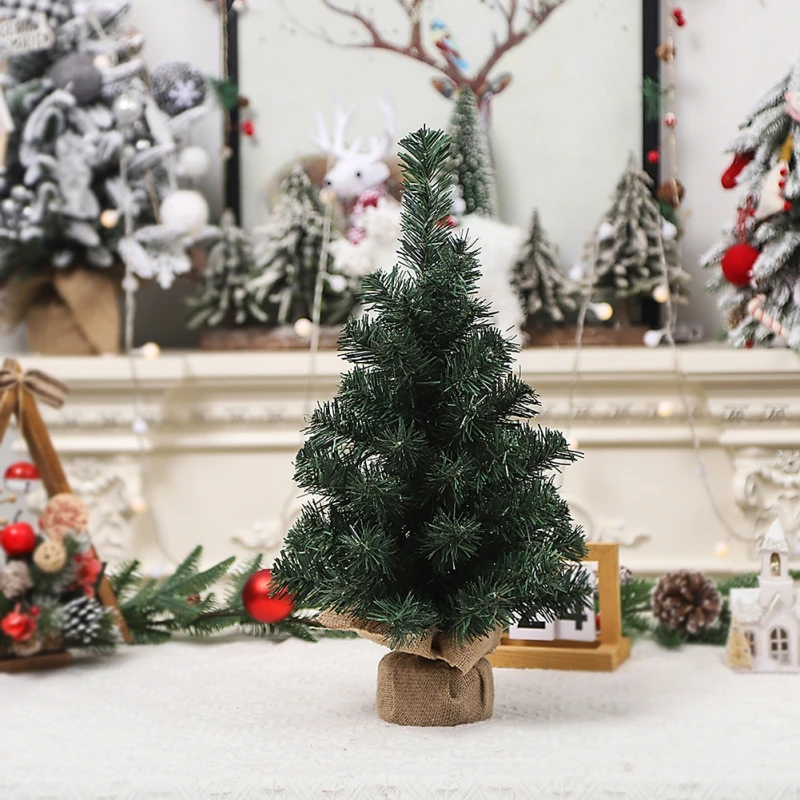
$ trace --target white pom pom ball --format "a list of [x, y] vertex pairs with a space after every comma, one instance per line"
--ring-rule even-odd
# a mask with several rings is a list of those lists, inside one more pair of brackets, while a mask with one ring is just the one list
[[312, 332], [313, 326], [312, 322], [306, 318], [299, 318], [294, 325], [294, 330], [297, 335], [303, 338], [306, 338], [310, 336]]
[[197, 146], [190, 146], [183, 149], [179, 156], [179, 164], [183, 174], [192, 178], [198, 178], [207, 174], [211, 165], [211, 160], [210, 156], [206, 150]]
[[183, 230], [188, 234], [193, 235], [201, 233], [208, 223], [210, 215], [208, 203], [199, 192], [191, 190], [179, 190], [169, 195], [163, 202], [161, 206], [161, 221], [165, 225]]
[[347, 279], [341, 275], [330, 275], [328, 281], [329, 287], [333, 292], [340, 293], [344, 292], [347, 289], [348, 283]]
[[673, 223], [668, 220], [664, 220], [662, 227], [662, 239], [670, 241], [676, 239], [678, 234], [678, 229]]
[[644, 335], [643, 342], [646, 347], [653, 348], [657, 347], [661, 344], [664, 334], [663, 330], [649, 330]]
[[608, 240], [614, 236], [615, 230], [614, 226], [608, 222], [602, 222], [598, 228], [597, 233], [597, 241], [603, 241]]

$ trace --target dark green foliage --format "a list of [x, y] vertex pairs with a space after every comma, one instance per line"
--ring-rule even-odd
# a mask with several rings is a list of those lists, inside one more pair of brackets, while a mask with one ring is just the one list
[[[245, 564], [231, 570], [236, 560], [232, 557], [204, 571], [198, 571], [203, 549], [198, 546], [178, 567], [173, 575], [164, 580], [144, 580], [139, 572], [140, 562], [129, 562], [108, 576], [135, 644], [159, 644], [170, 640], [176, 632], [198, 637], [206, 637], [234, 630], [253, 636], [281, 639], [295, 637], [312, 642], [330, 634], [315, 622], [313, 614], [294, 614], [279, 624], [271, 625], [256, 622], [245, 612], [240, 594], [248, 578], [263, 567], [262, 555], [258, 555]], [[209, 589], [227, 576], [230, 581], [226, 596], [221, 600]]]
[[408, 642], [434, 628], [461, 641], [483, 636], [523, 612], [556, 618], [580, 608], [588, 592], [585, 573], [574, 564], [584, 556], [585, 543], [553, 481], [553, 471], [577, 458], [560, 433], [529, 425], [539, 405], [534, 391], [511, 372], [515, 348], [491, 322], [492, 314], [475, 293], [479, 270], [475, 247], [437, 223], [449, 212], [451, 202], [446, 164], [450, 143], [442, 133], [423, 129], [403, 140], [406, 181], [402, 217], [401, 264], [390, 273], [377, 272], [363, 279], [362, 294], [368, 313], [360, 320], [348, 320], [339, 343], [344, 357], [355, 367], [343, 377], [337, 396], [313, 412], [307, 442], [297, 455], [295, 479], [301, 487], [317, 497], [303, 509], [274, 568], [277, 580], [306, 604], [385, 624], [391, 643]]
[[659, 120], [661, 116], [662, 106], [664, 98], [667, 93], [666, 89], [662, 87], [659, 81], [649, 76], [645, 77], [642, 89], [646, 120], [651, 122]]
[[235, 110], [238, 106], [240, 98], [240, 93], [238, 85], [228, 79], [209, 78], [209, 85], [215, 98], [221, 107], [228, 111]]
[[621, 595], [622, 631], [623, 636], [634, 638], [651, 632], [653, 627], [650, 613], [650, 597], [655, 584], [651, 579], [633, 578], [621, 585], [620, 589]]

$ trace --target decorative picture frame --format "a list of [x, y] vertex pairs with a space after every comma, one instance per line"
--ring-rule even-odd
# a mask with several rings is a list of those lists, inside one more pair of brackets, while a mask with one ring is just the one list
[[[244, 135], [241, 130], [242, 116], [237, 107], [226, 115], [225, 139], [227, 146], [226, 188], [225, 193], [227, 207], [233, 210], [237, 218], [250, 226], [243, 172], [246, 168], [246, 160], [243, 156], [244, 148], [252, 137]], [[238, 86], [246, 76], [247, 46], [244, 26], [257, 24], [253, 10], [242, 10], [242, 5], [234, 0], [218, 0], [221, 9], [225, 77]], [[656, 81], [660, 79], [661, 63], [655, 53], [660, 41], [661, 19], [661, 3], [657, 0], [641, 0], [641, 85], [649, 78]], [[658, 186], [660, 181], [660, 165], [646, 158], [646, 154], [660, 148], [660, 122], [648, 118], [642, 97], [641, 106], [641, 154], [643, 167]], [[261, 18], [280, 13], [285, 4], [277, 0], [264, 5]], [[320, 109], [327, 110], [328, 99], [323, 96], [318, 99]], [[585, 25], [586, 36], [596, 36], [591, 25]], [[511, 1], [509, 8], [518, 8], [516, 0]], [[267, 109], [260, 109], [262, 117], [267, 115]], [[337, 7], [352, 8], [344, 2]], [[291, 70], [287, 69], [287, 78], [291, 81]], [[416, 7], [425, 0], [409, 4]], [[603, 188], [612, 191], [613, 184]], [[525, 101], [519, 95], [516, 102]], [[313, 120], [309, 120], [309, 135]], [[333, 5], [325, 3], [329, 11]], [[408, 4], [399, 3], [405, 9]], [[254, 113], [259, 113], [258, 104]]]

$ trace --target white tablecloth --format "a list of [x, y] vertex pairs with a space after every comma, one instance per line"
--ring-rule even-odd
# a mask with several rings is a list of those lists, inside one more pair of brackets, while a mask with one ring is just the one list
[[384, 650], [363, 640], [270, 643], [238, 640], [220, 643], [174, 643], [159, 647], [127, 648], [111, 659], [83, 662], [59, 672], [0, 676], [0, 796], [3, 800], [184, 800], [270, 800], [611, 800], [634, 798], [642, 800], [796, 800], [800, 795], [800, 675], [734, 675], [720, 663], [720, 649], [696, 647], [669, 653], [647, 643], [635, 646], [631, 660], [614, 674], [495, 670], [496, 706], [493, 720], [450, 730], [393, 727], [377, 719], [374, 699], [377, 664]]

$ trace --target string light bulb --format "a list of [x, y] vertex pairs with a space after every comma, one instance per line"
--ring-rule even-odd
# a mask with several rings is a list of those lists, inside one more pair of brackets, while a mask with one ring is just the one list
[[138, 350], [139, 355], [146, 360], [157, 360], [161, 355], [161, 348], [156, 342], [148, 342], [141, 346]]
[[313, 328], [313, 324], [308, 318], [299, 318], [294, 325], [294, 331], [299, 337], [306, 338], [311, 335]]
[[132, 424], [132, 430], [135, 435], [140, 436], [146, 435], [149, 429], [148, 424], [146, 420], [142, 418], [135, 418]]
[[320, 191], [319, 196], [322, 203], [326, 206], [332, 206], [336, 198], [336, 194], [333, 190], [329, 188], [325, 188]]
[[608, 321], [613, 317], [614, 311], [613, 306], [606, 302], [592, 303], [589, 308], [597, 319], [601, 321]]
[[148, 505], [145, 499], [140, 496], [131, 499], [129, 506], [132, 513], [139, 515], [146, 513], [148, 509]]
[[724, 559], [729, 556], [730, 550], [728, 543], [724, 541], [720, 541], [715, 545], [714, 552], [715, 556], [720, 559]]
[[673, 416], [675, 412], [675, 405], [672, 401], [666, 400], [661, 400], [656, 407], [656, 412], [659, 417], [663, 419], [667, 419]]
[[667, 303], [670, 298], [670, 294], [669, 289], [666, 285], [661, 284], [655, 288], [652, 294], [653, 299], [658, 303], [663, 304]]
[[100, 224], [107, 229], [111, 229], [115, 227], [119, 224], [121, 217], [120, 212], [116, 209], [105, 209], [100, 216]]

